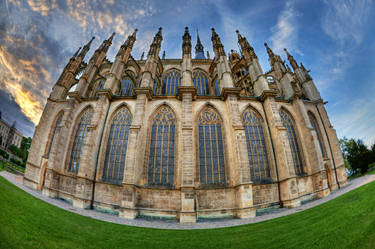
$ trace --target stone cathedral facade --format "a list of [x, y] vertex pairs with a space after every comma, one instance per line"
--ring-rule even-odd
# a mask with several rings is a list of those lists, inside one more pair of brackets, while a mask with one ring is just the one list
[[213, 59], [205, 54], [198, 35], [194, 59], [192, 53], [191, 37], [187, 27], [182, 38], [182, 58], [168, 59], [159, 57], [162, 40], [161, 27], [154, 37], [146, 58], [134, 59], [131, 54], [133, 45], [136, 41], [136, 31], [122, 44], [113, 62], [105, 58], [112, 41], [114, 34], [97, 48], [86, 64], [83, 60], [93, 40], [76, 52], [64, 69], [50, 95], [32, 141], [24, 179], [25, 185], [42, 191], [44, 195], [64, 199], [81, 208], [93, 208], [116, 213], [123, 217], [153, 216], [177, 219], [181, 222], [193, 222], [201, 218], [233, 216], [242, 218], [255, 217], [256, 211], [273, 206], [296, 207], [305, 201], [329, 195], [331, 191], [346, 185], [347, 181], [343, 159], [336, 134], [328, 118], [323, 101], [308, 71], [285, 50], [292, 69], [265, 44], [271, 68], [267, 73], [262, 70], [256, 53], [245, 37], [237, 31], [240, 52], [233, 51], [227, 56], [218, 34], [212, 28]]

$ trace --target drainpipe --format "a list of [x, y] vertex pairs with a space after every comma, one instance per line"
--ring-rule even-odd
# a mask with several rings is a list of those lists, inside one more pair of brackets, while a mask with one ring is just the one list
[[333, 154], [330, 141], [325, 125], [322, 119], [321, 113], [320, 112], [316, 104], [315, 106], [316, 108], [319, 116], [323, 125], [324, 130], [327, 138], [330, 150], [330, 153], [331, 155], [334, 168], [336, 181], [338, 185], [339, 190], [340, 188], [340, 184], [338, 180], [336, 167], [335, 160], [333, 156]]
[[100, 137], [99, 145], [97, 153], [95, 168], [94, 173], [93, 185], [92, 192], [90, 207], [90, 209], [94, 209], [94, 200], [95, 186], [97, 173], [98, 163], [99, 155], [101, 147], [103, 137], [104, 129], [105, 129], [108, 115], [111, 105], [112, 101], [110, 101], [109, 106], [108, 106], [106, 114], [105, 119], [102, 130]]
[[276, 169], [276, 175], [278, 188], [279, 204], [282, 209], [283, 206], [283, 201], [281, 200], [280, 183], [279, 179], [278, 168], [277, 164], [276, 155], [275, 153], [273, 140], [269, 125], [268, 118], [265, 111], [264, 105], [264, 101], [261, 101], [264, 115], [265, 115], [265, 119], [269, 134], [271, 142], [272, 152], [273, 152], [274, 162]]

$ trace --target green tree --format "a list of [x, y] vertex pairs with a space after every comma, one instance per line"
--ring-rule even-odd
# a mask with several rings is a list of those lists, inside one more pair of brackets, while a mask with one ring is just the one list
[[21, 151], [22, 156], [21, 156], [24, 162], [26, 162], [28, 157], [29, 149], [31, 145], [32, 140], [31, 137], [25, 138], [27, 137], [23, 137], [21, 143], [20, 151]]
[[342, 139], [340, 139], [340, 145], [344, 156], [345, 164], [349, 171], [353, 174], [360, 172], [363, 173], [367, 172], [369, 165], [375, 161], [375, 156], [374, 149], [375, 145], [373, 145], [371, 150], [369, 150], [362, 140], [348, 139], [345, 137]]

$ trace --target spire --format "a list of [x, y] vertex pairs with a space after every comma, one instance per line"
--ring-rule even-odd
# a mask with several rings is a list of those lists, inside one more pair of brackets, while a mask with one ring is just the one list
[[274, 53], [273, 52], [269, 47], [267, 43], [265, 42], [264, 44], [266, 48], [268, 54], [270, 58], [274, 57]]
[[74, 53], [73, 58], [77, 57], [78, 54], [81, 49], [81, 47], [79, 47], [77, 51]]
[[143, 60], [144, 58], [144, 52], [142, 52], [140, 60]]
[[92, 42], [95, 38], [96, 37], [92, 37], [92, 39], [84, 46], [79, 55], [79, 57], [84, 57], [89, 50]]
[[242, 52], [242, 53], [246, 58], [246, 56], [250, 57], [251, 60], [258, 57], [257, 56], [255, 53], [253, 48], [247, 40], [246, 37], [242, 37], [242, 36], [239, 32], [239, 30], [236, 30], [236, 31], [238, 38], [238, 42], [241, 48]]
[[217, 33], [216, 33], [214, 28], [212, 28], [212, 35], [211, 39], [213, 44], [213, 49], [216, 57], [217, 56], [225, 56], [225, 53], [224, 48], [219, 37]]
[[129, 47], [131, 50], [136, 39], [136, 34], [138, 30], [139, 29], [135, 29], [133, 33], [134, 34], [129, 35], [122, 45], [121, 46], [116, 56], [122, 56], [125, 52], [125, 50]]
[[189, 33], [188, 27], [185, 27], [185, 32], [182, 38], [183, 40], [182, 48], [183, 54], [184, 55], [186, 54], [191, 55], [191, 37]]
[[99, 50], [104, 51], [105, 54], [107, 52], [109, 47], [112, 43], [113, 38], [115, 34], [115, 32], [113, 32], [111, 36], [106, 40], [105, 39], [99, 48]]
[[285, 51], [289, 61], [294, 71], [295, 70], [298, 68], [298, 65], [293, 56], [289, 54], [289, 53], [285, 47], [284, 50]]
[[207, 59], [210, 59], [210, 55], [208, 49], [206, 55]]
[[165, 50], [164, 50], [162, 55], [162, 59], [165, 59], [166, 55]]
[[197, 42], [195, 48], [195, 59], [205, 59], [204, 52], [204, 48], [202, 44], [201, 43], [199, 36], [198, 29], [197, 30]]
[[162, 38], [162, 27], [160, 27], [157, 33], [154, 37], [152, 44], [151, 43], [150, 48], [148, 54], [148, 55], [152, 55], [156, 57], [158, 56], [160, 50]]

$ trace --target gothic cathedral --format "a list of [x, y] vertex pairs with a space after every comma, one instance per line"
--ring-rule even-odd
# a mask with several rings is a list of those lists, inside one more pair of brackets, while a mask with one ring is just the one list
[[139, 216], [150, 216], [177, 219], [181, 222], [194, 222], [201, 218], [232, 217], [246, 218], [253, 217], [262, 209], [272, 207], [295, 207], [308, 200], [329, 195], [331, 191], [347, 184], [346, 172], [336, 133], [330, 122], [319, 92], [305, 67], [297, 62], [285, 49], [291, 68], [265, 43], [271, 67], [271, 71], [263, 72], [256, 53], [245, 37], [236, 30], [241, 52], [231, 51], [227, 57], [218, 34], [212, 29], [213, 58], [205, 54], [198, 33], [194, 59], [192, 53], [191, 37], [187, 27], [182, 38], [182, 58], [168, 59], [159, 57], [162, 39], [161, 27], [154, 37], [146, 58], [134, 59], [131, 54], [137, 30], [121, 45], [113, 63], [105, 57], [114, 35], [102, 43], [86, 64], [83, 60], [94, 38], [72, 56], [52, 90], [33, 138], [24, 179], [24, 185], [40, 190], [47, 196], [64, 199], [81, 208], [93, 208], [115, 213], [122, 217], [133, 219]]

